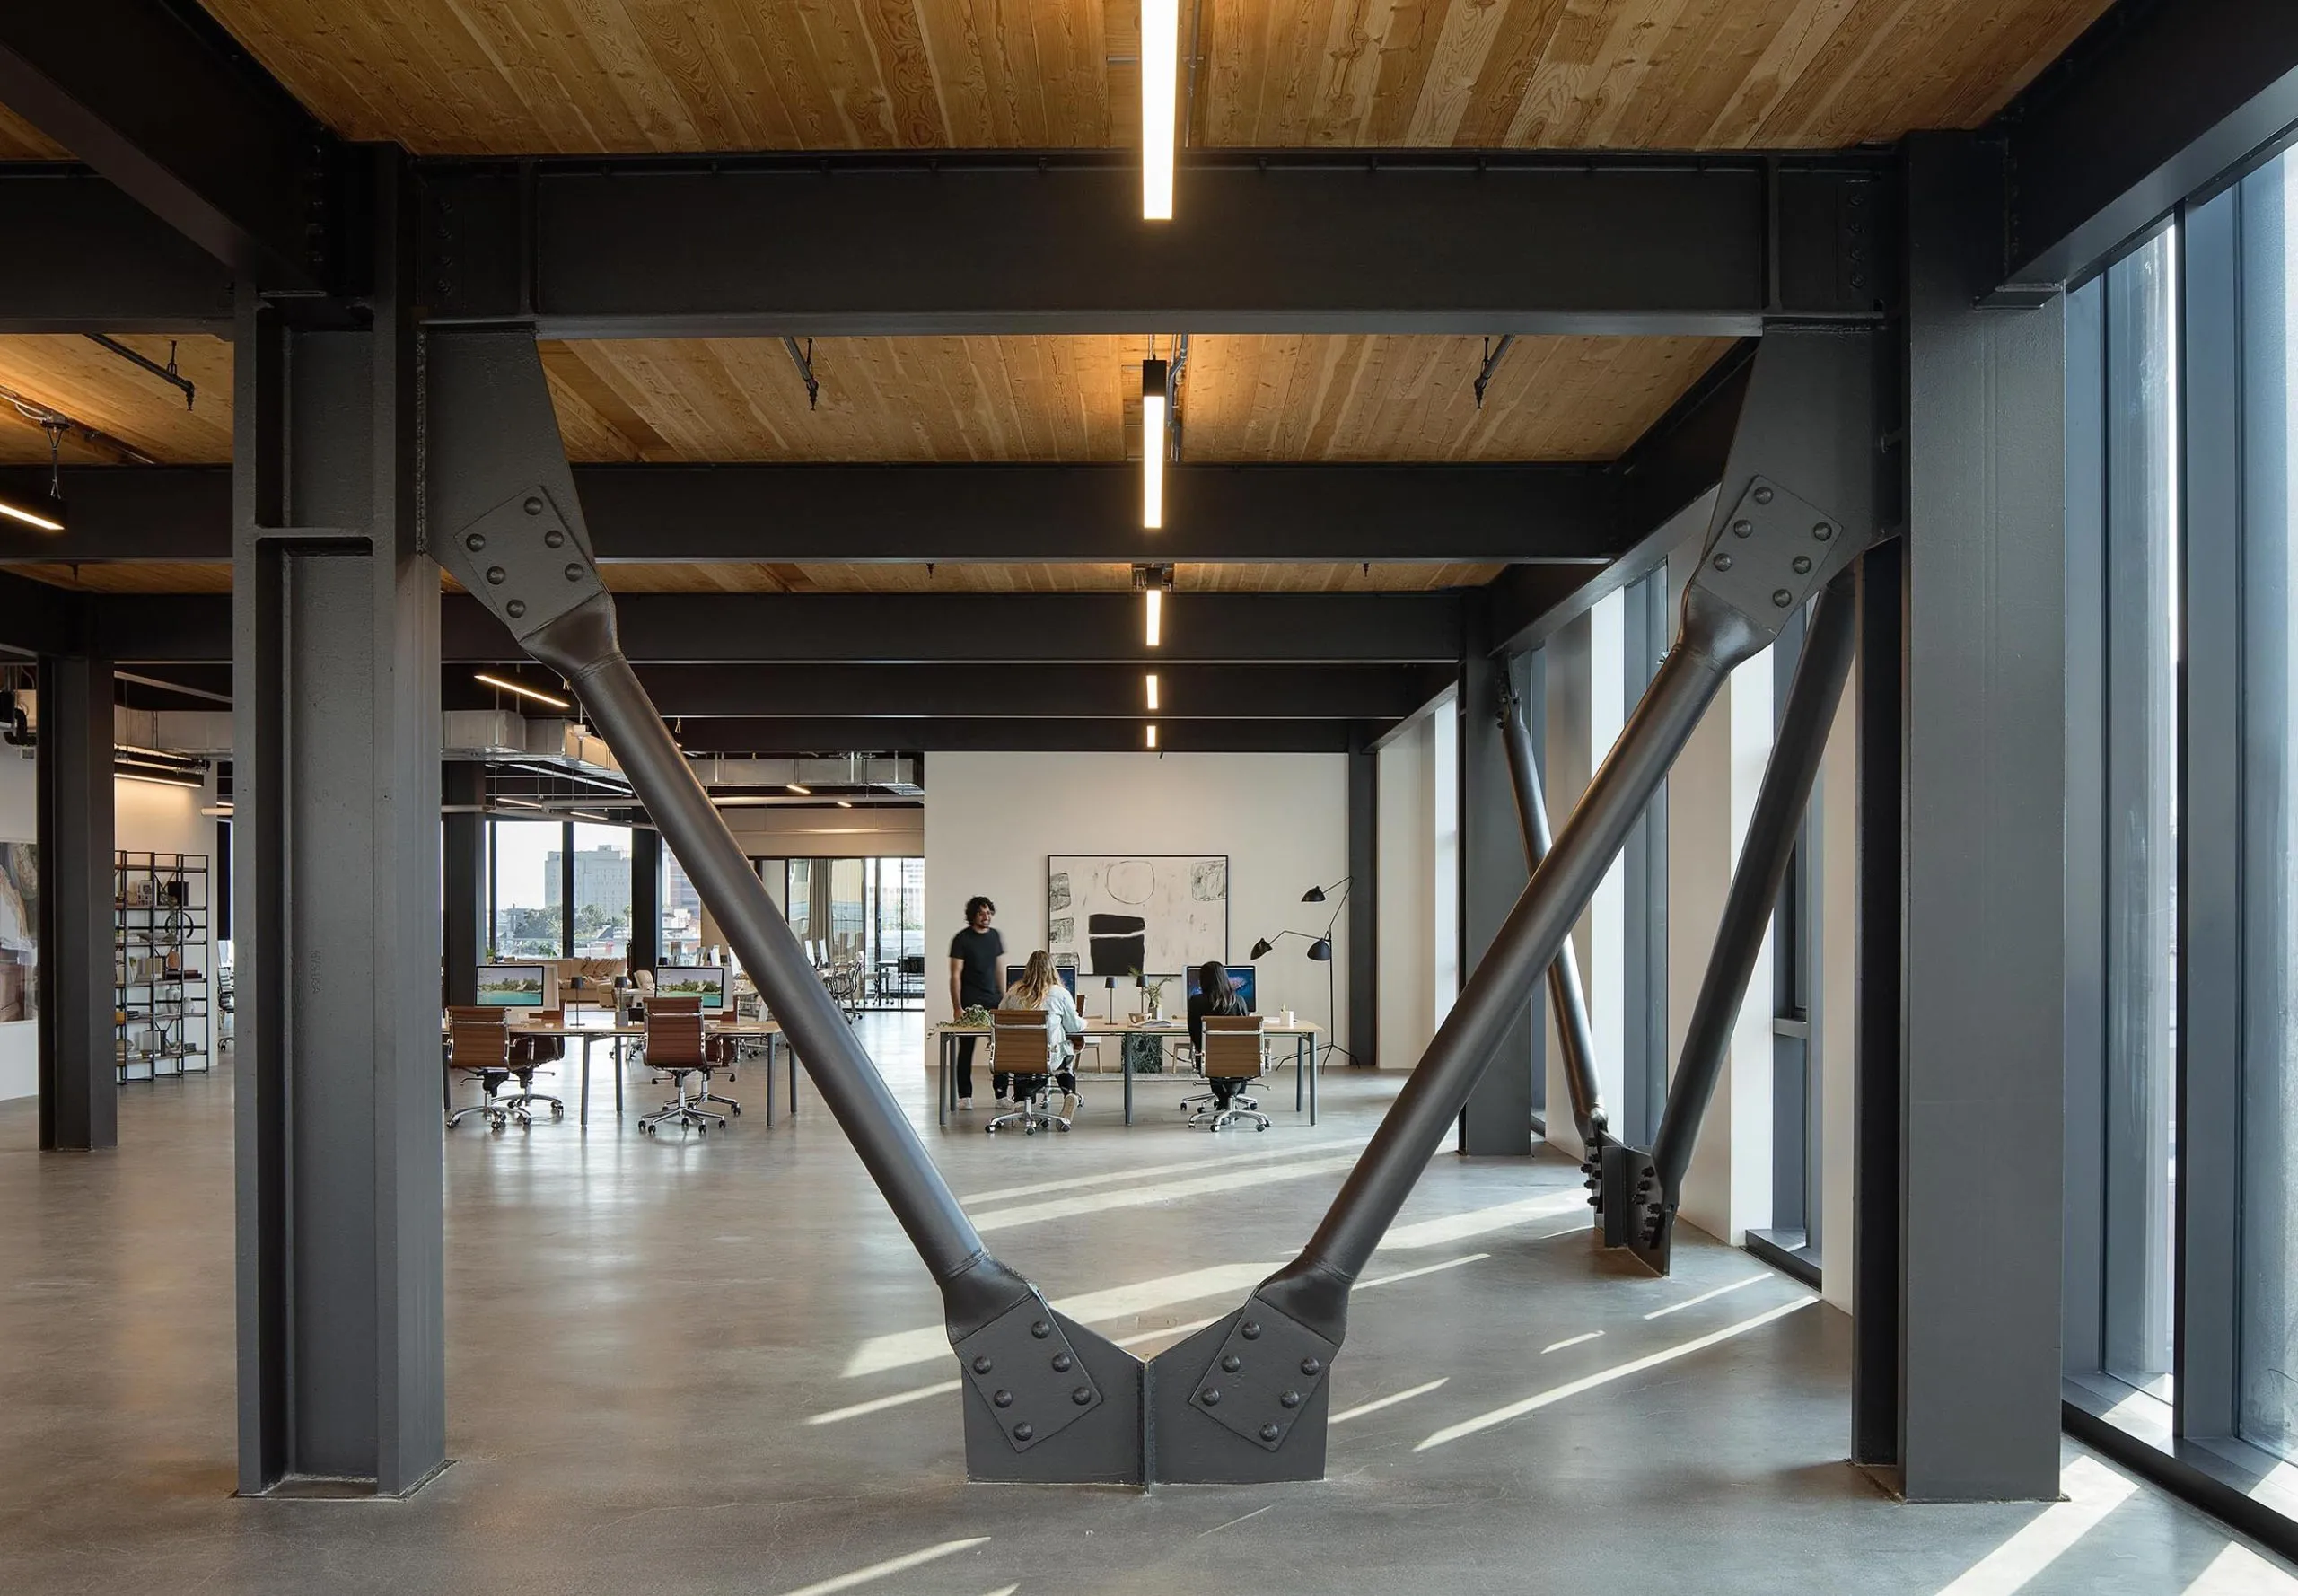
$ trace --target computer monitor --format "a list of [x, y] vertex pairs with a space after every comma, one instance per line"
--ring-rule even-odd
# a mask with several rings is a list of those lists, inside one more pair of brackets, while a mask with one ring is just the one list
[[[1057, 966], [1057, 975], [1074, 1000], [1077, 995], [1077, 972], [1074, 966]], [[1024, 965], [1007, 965], [1005, 969], [1005, 985], [1008, 989], [1019, 982], [1024, 972]]]
[[700, 997], [703, 1011], [723, 1011], [729, 1007], [732, 969], [727, 965], [658, 965], [654, 973], [656, 996]]
[[487, 964], [478, 966], [475, 1001], [480, 1005], [522, 1009], [539, 1009], [553, 1006], [549, 1001], [555, 971], [543, 964]]
[[[1251, 965], [1238, 967], [1224, 967], [1230, 984], [1243, 1002], [1247, 1013], [1258, 1013], [1257, 997], [1257, 969]], [[1187, 990], [1189, 997], [1200, 996], [1201, 987], [1198, 967], [1191, 967], [1187, 973]]]

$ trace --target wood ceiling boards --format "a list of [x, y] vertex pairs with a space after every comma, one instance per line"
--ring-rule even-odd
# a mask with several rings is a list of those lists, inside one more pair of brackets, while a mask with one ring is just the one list
[[[1137, 136], [1138, 8], [1124, 0], [823, 0], [807, 4], [738, 0], [595, 6], [578, 0], [366, 0], [351, 6], [297, 0], [206, 0], [208, 9], [315, 112], [349, 139], [397, 139], [420, 153], [542, 153], [810, 148], [1126, 146]], [[1675, 148], [1836, 147], [1925, 127], [1975, 127], [2069, 44], [2110, 0], [1205, 0], [1197, 23], [1203, 60], [1188, 101], [1192, 143], [1220, 145], [1417, 145]]]
[[[217, 338], [122, 335], [117, 341], [163, 366], [174, 343], [180, 373], [196, 386], [196, 401], [189, 410], [179, 389], [88, 338], [75, 335], [0, 335], [0, 386], [112, 436], [158, 464], [223, 463], [232, 457], [232, 346]], [[0, 402], [0, 464], [46, 464], [49, 457], [48, 436], [39, 423], [6, 402]], [[119, 454], [72, 434], [64, 441], [61, 455], [66, 464], [118, 463]]]
[[0, 107], [0, 161], [60, 161], [72, 159], [68, 152], [4, 107]]
[[[820, 403], [810, 411], [803, 382], [778, 340], [593, 341], [545, 346], [545, 362], [570, 455], [577, 460], [1110, 460], [1138, 457], [1140, 338], [1101, 337], [823, 338], [812, 346]], [[1193, 337], [1181, 399], [1186, 460], [1256, 461], [1609, 460], [1626, 451], [1730, 346], [1728, 339], [1521, 338], [1512, 346], [1478, 411], [1472, 387], [1486, 354], [1482, 340], [1461, 337], [1296, 335]]]

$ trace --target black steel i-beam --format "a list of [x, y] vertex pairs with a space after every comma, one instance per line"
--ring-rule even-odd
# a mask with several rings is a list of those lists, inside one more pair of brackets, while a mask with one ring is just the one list
[[[1548, 981], [1574, 1124], [1585, 1149], [1592, 1175], [1601, 1145], [1610, 1138], [1593, 1059], [1592, 1037], [1577, 961], [1567, 945], [1548, 966]], [[1536, 873], [1552, 847], [1551, 826], [1523, 706], [1512, 691], [1504, 695], [1500, 706], [1503, 736], [1530, 868]]]
[[[1602, 1163], [1609, 1244], [1624, 1244], [1657, 1274], [1667, 1274], [1680, 1197], [1704, 1117], [1726, 1064], [1738, 1014], [1777, 902], [1849, 671], [1856, 633], [1855, 576], [1846, 571], [1819, 597], [1732, 881], [1653, 1146], [1648, 1153], [1628, 1146], [1608, 1149]], [[1614, 1213], [1621, 1215], [1623, 1237], [1610, 1235]]]

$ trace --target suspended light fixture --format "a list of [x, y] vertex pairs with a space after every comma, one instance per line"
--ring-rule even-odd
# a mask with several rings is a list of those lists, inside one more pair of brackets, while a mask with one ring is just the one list
[[1158, 675], [1153, 671], [1145, 676], [1146, 708], [1153, 713], [1160, 709], [1160, 687]]
[[791, 794], [803, 796], [811, 796], [811, 789], [808, 786], [796, 782], [785, 783], [785, 790]]
[[1163, 468], [1166, 447], [1169, 363], [1153, 357], [1143, 363], [1143, 457], [1144, 471], [1143, 524], [1145, 529], [1162, 529], [1163, 514]]
[[1145, 594], [1145, 644], [1152, 648], [1160, 646], [1162, 639], [1162, 612], [1163, 593], [1172, 586], [1172, 569], [1171, 566], [1145, 564], [1135, 566], [1132, 573], [1134, 586]]
[[1148, 221], [1170, 220], [1172, 216], [1179, 67], [1180, 0], [1141, 0], [1142, 37], [1140, 57], [1143, 143], [1143, 215]]
[[0, 515], [44, 531], [60, 532], [66, 530], [64, 504], [60, 480], [60, 442], [66, 426], [52, 417], [40, 422], [49, 442], [51, 455], [51, 476], [47, 502], [37, 509], [0, 499]]
[[496, 676], [485, 672], [474, 672], [474, 680], [563, 711], [572, 707], [570, 701], [531, 688], [514, 680]]
[[1153, 750], [1158, 748], [1158, 726], [1153, 723], [1146, 725], [1146, 748]]

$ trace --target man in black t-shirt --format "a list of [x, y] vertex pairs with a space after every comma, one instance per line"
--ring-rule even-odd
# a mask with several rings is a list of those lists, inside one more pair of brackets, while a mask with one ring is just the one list
[[[1004, 951], [1001, 935], [992, 928], [996, 905], [985, 896], [975, 896], [966, 904], [967, 927], [955, 934], [950, 946], [950, 975], [952, 1019], [973, 1004], [994, 1010], [1003, 999], [1001, 962]], [[974, 1037], [966, 1036], [957, 1043], [957, 1094], [960, 1109], [971, 1109]], [[994, 1084], [1003, 1087], [1002, 1075]]]

